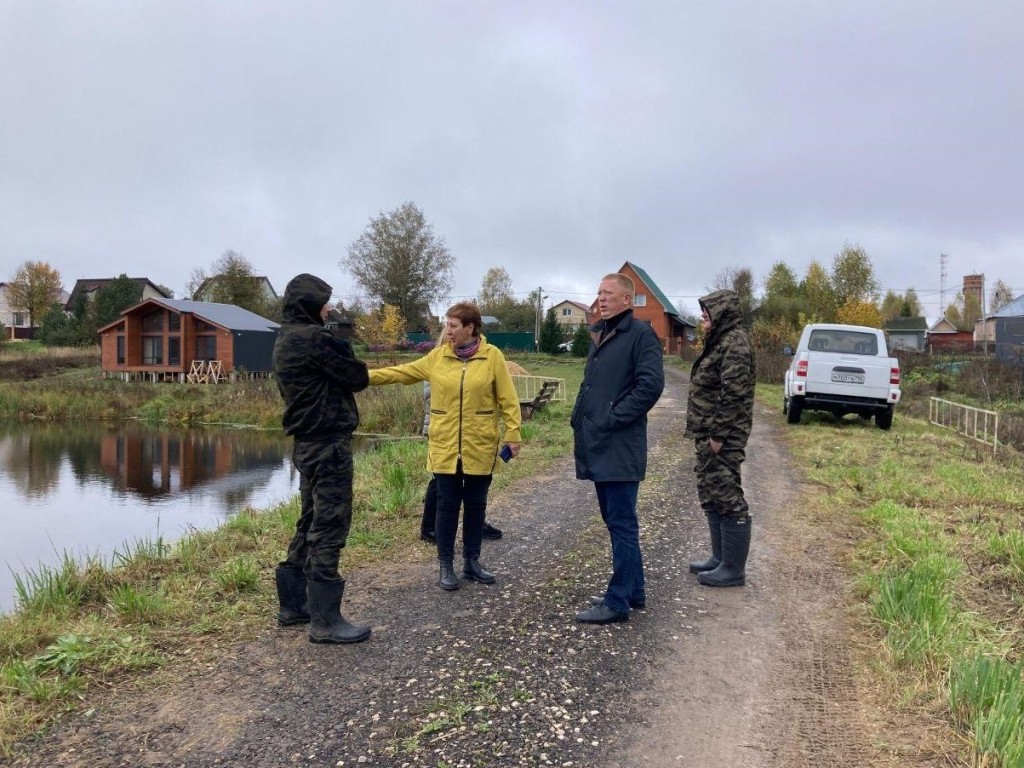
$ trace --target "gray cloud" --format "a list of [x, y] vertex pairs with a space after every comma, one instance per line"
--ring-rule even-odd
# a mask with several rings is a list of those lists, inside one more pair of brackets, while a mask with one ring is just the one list
[[505, 266], [522, 294], [541, 285], [549, 296], [588, 299], [601, 275], [629, 259], [645, 267], [670, 296], [690, 305], [726, 266], [749, 266], [760, 279], [778, 259], [802, 272], [813, 258], [827, 265], [847, 240], [866, 248], [884, 287], [918, 289], [930, 313], [938, 313], [939, 253], [948, 252], [947, 301], [964, 273], [981, 271], [1024, 292], [1021, 260], [1023, 58], [1016, 35], [1024, 25], [1024, 8], [1015, 3], [821, 3], [533, 2], [510, 4], [458, 2], [263, 3], [259, 2], [63, 3], [28, 0], [0, 5], [0, 211], [0, 276], [7, 278], [25, 259], [46, 259], [67, 281], [122, 272], [147, 276], [181, 291], [193, 267], [208, 265], [227, 248], [241, 251], [279, 287], [300, 269], [322, 273], [343, 297], [356, 289], [337, 262], [371, 217], [409, 200], [417, 203], [459, 260], [454, 297], [474, 294], [488, 266]]

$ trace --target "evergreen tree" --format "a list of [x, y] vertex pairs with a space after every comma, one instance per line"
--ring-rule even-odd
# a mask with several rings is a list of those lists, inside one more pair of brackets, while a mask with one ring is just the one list
[[558, 323], [553, 307], [547, 310], [544, 322], [541, 328], [538, 346], [538, 351], [545, 353], [553, 354], [557, 353], [557, 347], [562, 341], [562, 332], [560, 324]]
[[590, 330], [586, 323], [582, 323], [577, 326], [573, 336], [571, 353], [573, 357], [586, 357], [589, 351], [589, 347], [591, 340]]

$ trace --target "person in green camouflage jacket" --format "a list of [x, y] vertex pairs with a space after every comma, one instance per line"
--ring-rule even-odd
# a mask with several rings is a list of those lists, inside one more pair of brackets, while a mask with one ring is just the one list
[[273, 372], [285, 406], [282, 421], [285, 434], [294, 437], [293, 463], [300, 475], [301, 512], [285, 560], [278, 565], [275, 573], [280, 606], [278, 621], [283, 625], [309, 623], [309, 641], [320, 643], [357, 643], [370, 637], [371, 627], [349, 623], [339, 612], [345, 585], [339, 573], [340, 550], [345, 546], [352, 519], [353, 477], [352, 435], [360, 420], [354, 394], [369, 386], [367, 365], [356, 358], [343, 330], [337, 334], [325, 327], [332, 288], [325, 281], [311, 274], [299, 274], [286, 285], [282, 306], [283, 322], [273, 353]]
[[740, 467], [745, 458], [745, 448], [751, 431], [755, 380], [754, 352], [748, 335], [742, 324], [742, 314], [737, 293], [730, 290], [719, 290], [701, 298], [702, 323], [705, 334], [704, 347], [691, 369], [685, 436], [694, 438], [698, 497], [709, 524], [712, 554], [706, 561], [690, 563], [689, 570], [698, 574], [699, 583], [709, 586], [742, 586], [745, 582], [745, 566], [750, 544], [751, 520], [741, 484]]

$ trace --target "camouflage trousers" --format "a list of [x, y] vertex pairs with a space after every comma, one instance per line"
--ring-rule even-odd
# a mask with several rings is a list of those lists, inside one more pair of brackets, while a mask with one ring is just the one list
[[712, 511], [727, 517], [740, 518], [747, 516], [749, 508], [745, 499], [741, 483], [741, 465], [745, 458], [745, 449], [730, 449], [725, 446], [716, 454], [711, 450], [708, 438], [702, 437], [695, 440], [697, 487], [700, 504], [705, 511]]
[[351, 525], [353, 493], [353, 460], [350, 434], [326, 441], [295, 440], [292, 458], [293, 464], [300, 475], [301, 512], [283, 566], [303, 569], [307, 578], [316, 581], [332, 580], [339, 577], [340, 550], [345, 546]]

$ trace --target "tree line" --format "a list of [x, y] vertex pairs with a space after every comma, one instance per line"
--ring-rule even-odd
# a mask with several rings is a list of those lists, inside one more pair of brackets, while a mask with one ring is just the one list
[[[880, 327], [897, 318], [923, 317], [921, 301], [913, 287], [901, 292], [890, 289], [883, 296], [869, 256], [859, 245], [847, 244], [833, 258], [830, 270], [817, 260], [811, 262], [803, 276], [799, 277], [789, 265], [779, 260], [771, 267], [763, 283], [763, 290], [758, 294], [753, 276], [749, 268], [728, 268], [719, 273], [709, 290], [728, 288], [738, 293], [746, 325], [751, 328], [755, 344], [763, 348], [774, 348], [795, 340], [805, 324], [813, 322], [831, 322]], [[976, 296], [965, 296], [961, 291], [945, 309], [944, 317], [959, 330], [970, 331], [984, 311]], [[997, 280], [991, 292], [988, 312], [994, 312], [1014, 299], [1012, 290], [1003, 280]]]
[[[359, 334], [366, 343], [387, 343], [411, 330], [437, 335], [441, 323], [431, 308], [450, 294], [456, 259], [414, 202], [405, 202], [394, 210], [374, 216], [338, 264], [358, 282], [364, 297], [337, 303], [338, 310], [354, 317]], [[759, 291], [750, 268], [729, 268], [718, 274], [709, 290], [728, 287], [738, 292], [746, 321], [758, 341], [768, 344], [794, 336], [808, 322], [839, 322], [876, 326], [895, 317], [917, 317], [922, 314], [920, 300], [912, 287], [901, 293], [889, 289], [883, 297], [869, 257], [860, 246], [847, 244], [833, 259], [830, 269], [813, 260], [801, 278], [782, 260], [772, 266]], [[30, 326], [39, 326], [37, 338], [49, 345], [82, 345], [96, 343], [96, 330], [117, 319], [121, 312], [141, 300], [141, 286], [123, 274], [66, 311], [58, 302], [62, 287], [59, 273], [43, 261], [24, 263], [8, 285], [8, 303], [14, 310], [28, 313]], [[539, 288], [518, 299], [507, 269], [496, 265], [487, 270], [476, 299], [482, 314], [498, 319], [492, 330], [520, 332], [539, 331], [539, 348], [553, 352], [567, 335], [551, 311], [542, 315]], [[280, 301], [267, 296], [252, 264], [241, 254], [229, 249], [208, 268], [194, 269], [186, 289], [191, 297], [232, 304], [273, 320], [280, 320]], [[975, 297], [959, 294], [944, 312], [947, 319], [961, 329], [971, 329], [983, 310]], [[992, 290], [989, 312], [1014, 299], [1010, 288], [1000, 279]], [[583, 346], [585, 327], [574, 329]]]

